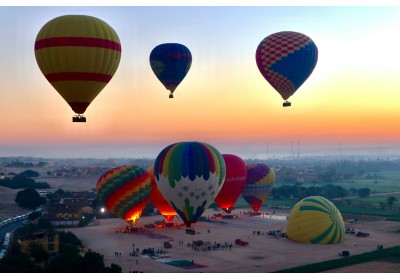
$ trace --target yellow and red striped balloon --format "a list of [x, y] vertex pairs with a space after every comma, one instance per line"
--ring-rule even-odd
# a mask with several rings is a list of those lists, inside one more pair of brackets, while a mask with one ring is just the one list
[[108, 83], [116, 72], [120, 61], [121, 53], [121, 45], [117, 34], [110, 25], [103, 21], [94, 17], [82, 15], [65, 15], [53, 19], [46, 23], [41, 29], [37, 35], [34, 48], [36, 60], [41, 71], [50, 83], [71, 107], [74, 112], [78, 114], [83, 114], [89, 105]]
[[140, 217], [142, 212], [149, 200], [152, 186], [149, 173], [142, 167], [135, 165], [124, 165], [108, 171], [99, 178], [96, 187], [97, 195], [99, 199], [110, 212], [135, 226]]

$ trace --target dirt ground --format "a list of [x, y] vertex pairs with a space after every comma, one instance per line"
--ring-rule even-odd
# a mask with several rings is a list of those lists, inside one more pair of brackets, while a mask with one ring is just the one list
[[[233, 212], [239, 216], [235, 219], [226, 219], [209, 222], [199, 222], [193, 225], [196, 231], [196, 235], [185, 234], [185, 227], [175, 228], [160, 228], [146, 229], [141, 233], [116, 233], [118, 229], [124, 228], [127, 224], [119, 219], [98, 219], [99, 226], [65, 229], [76, 234], [83, 243], [86, 251], [90, 249], [104, 255], [106, 265], [113, 263], [120, 265], [125, 273], [134, 271], [156, 273], [174, 273], [203, 272], [212, 273], [223, 272], [227, 273], [234, 272], [244, 273], [259, 272], [272, 272], [301, 265], [339, 258], [338, 253], [347, 249], [352, 255], [375, 250], [377, 245], [381, 244], [386, 247], [399, 245], [400, 235], [394, 232], [400, 228], [400, 223], [387, 221], [382, 218], [368, 217], [361, 217], [358, 223], [348, 225], [359, 231], [364, 231], [371, 234], [367, 237], [358, 237], [347, 234], [344, 243], [327, 245], [297, 243], [285, 238], [276, 238], [262, 233], [277, 229], [285, 231], [286, 225], [286, 217], [290, 211], [277, 211], [275, 215], [254, 216], [250, 217], [241, 210]], [[377, 265], [368, 264], [355, 266], [331, 271], [329, 272], [399, 272], [398, 262], [391, 261], [379, 261]], [[189, 244], [197, 240], [224, 245], [233, 243], [232, 248], [227, 247], [209, 251], [208, 246], [204, 246], [198, 251], [193, 249]], [[161, 249], [166, 252], [156, 254], [159, 259], [153, 259], [140, 254], [144, 248], [154, 248], [156, 253]], [[160, 215], [150, 217], [143, 217], [138, 221], [138, 226], [143, 226], [151, 221], [162, 220]], [[186, 260], [189, 264], [193, 261], [194, 265], [184, 266], [176, 266], [166, 263], [172, 260]], [[238, 238], [249, 242], [249, 246], [237, 246], [233, 241]], [[164, 241], [170, 241], [172, 248], [167, 250], [163, 248]], [[131, 252], [139, 247], [139, 256], [130, 256]], [[211, 216], [215, 210], [207, 210], [203, 216]], [[252, 233], [260, 230], [260, 235]]]
[[0, 220], [3, 220], [12, 217], [20, 215], [27, 212], [32, 211], [27, 209], [21, 208], [15, 203], [15, 199], [18, 192], [22, 190], [19, 190], [21, 189], [15, 190], [1, 186], [0, 187]]

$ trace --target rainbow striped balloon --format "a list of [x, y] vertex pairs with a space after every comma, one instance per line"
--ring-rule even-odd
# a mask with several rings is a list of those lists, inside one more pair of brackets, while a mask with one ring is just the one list
[[185, 223], [187, 227], [196, 222], [218, 194], [225, 179], [226, 169], [224, 159], [217, 149], [208, 144], [197, 142], [179, 142], [171, 145], [162, 150], [156, 159], [154, 166], [155, 179], [160, 191], [166, 199], [175, 210]]
[[121, 56], [121, 45], [117, 34], [110, 25], [99, 19], [94, 17], [81, 15], [65, 15], [53, 19], [46, 23], [41, 29], [37, 35], [34, 48], [36, 60], [41, 71], [48, 81], [57, 91], [77, 114], [83, 114], [89, 105], [107, 84], [111, 79], [117, 70]]
[[286, 229], [288, 238], [297, 242], [317, 244], [330, 244], [339, 243], [344, 240], [345, 232], [345, 228], [343, 219], [340, 213], [334, 204], [325, 198], [320, 196], [310, 196], [299, 201], [291, 210]]
[[132, 225], [136, 225], [140, 217], [142, 212], [149, 200], [152, 185], [150, 176], [146, 170], [141, 167], [134, 165], [124, 165], [108, 171], [101, 176], [98, 180], [96, 187], [98, 197], [109, 211], [115, 215], [123, 219]]
[[245, 200], [252, 208], [255, 212], [259, 212], [258, 211], [268, 196], [272, 188], [275, 181], [275, 174], [274, 170], [267, 165], [262, 163], [256, 164], [247, 164], [247, 180], [241, 194]]

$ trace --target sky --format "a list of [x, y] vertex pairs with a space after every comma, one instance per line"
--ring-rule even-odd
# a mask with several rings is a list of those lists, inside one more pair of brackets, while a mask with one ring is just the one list
[[[0, 62], [0, 156], [83, 157], [155, 157], [168, 144], [185, 141], [198, 141], [210, 143], [222, 153], [233, 153], [243, 157], [264, 158], [300, 154], [374, 153], [378, 155], [400, 154], [400, 78], [400, 35], [400, 6], [268, 6], [249, 5], [226, 6], [148, 5], [122, 6], [118, 0], [114, 6], [70, 6], [49, 6], [29, 6], [25, 3], [15, 6], [0, 6]], [[51, 19], [66, 14], [80, 14], [98, 17], [113, 27], [121, 40], [122, 54], [120, 64], [113, 78], [85, 111], [87, 123], [71, 123], [74, 112], [44, 77], [36, 63], [34, 52], [35, 38], [42, 26]], [[266, 36], [279, 31], [295, 31], [308, 35], [318, 47], [318, 62], [312, 74], [290, 99], [292, 106], [284, 108], [280, 96], [260, 74], [255, 61], [255, 52], [258, 45]], [[189, 48], [193, 58], [192, 65], [187, 75], [174, 93], [175, 99], [168, 99], [168, 92], [152, 72], [149, 62], [150, 51], [156, 46], [168, 42], [182, 43]]]

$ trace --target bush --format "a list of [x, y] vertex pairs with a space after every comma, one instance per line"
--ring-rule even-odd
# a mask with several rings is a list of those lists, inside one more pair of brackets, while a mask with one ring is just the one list
[[37, 191], [33, 188], [28, 188], [26, 189], [18, 192], [15, 201], [21, 207], [32, 209], [35, 209], [42, 204], [46, 203], [46, 199], [41, 197]]

